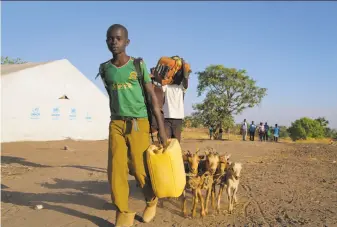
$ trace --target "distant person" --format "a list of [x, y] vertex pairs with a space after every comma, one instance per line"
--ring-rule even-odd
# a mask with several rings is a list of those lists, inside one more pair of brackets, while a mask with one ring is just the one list
[[241, 130], [243, 138], [243, 141], [246, 141], [247, 131], [247, 123], [245, 118], [241, 126]]
[[221, 127], [219, 130], [219, 139], [222, 140], [223, 129]]
[[209, 132], [210, 140], [212, 140], [213, 134], [213, 128], [211, 125], [209, 128]]
[[[164, 94], [164, 104], [163, 108], [165, 120], [165, 128], [168, 138], [176, 138], [180, 143], [181, 139], [181, 135], [182, 127], [184, 116], [184, 97], [186, 90], [188, 87], [188, 82], [190, 71], [185, 70], [184, 66], [182, 72], [183, 76], [176, 75], [175, 77], [183, 79], [175, 82], [178, 84], [173, 84], [165, 85], [162, 87]], [[182, 58], [182, 65], [186, 64]]]
[[278, 142], [279, 134], [280, 130], [277, 124], [275, 124], [274, 133], [274, 142]]
[[256, 129], [256, 124], [255, 126], [254, 122], [253, 120], [249, 128], [250, 140], [250, 141], [254, 141]]
[[273, 136], [272, 135], [274, 130], [272, 126], [271, 126], [268, 131], [268, 136], [270, 141], [273, 141]]
[[264, 126], [262, 122], [260, 122], [260, 124], [258, 128], [259, 139], [262, 143], [263, 142], [265, 131], [265, 130]]
[[264, 138], [263, 137], [264, 141], [268, 141], [269, 136], [268, 132], [269, 134], [269, 124], [268, 126], [267, 122], [265, 122], [264, 129], [265, 129]]
[[[155, 217], [158, 198], [154, 194], [151, 183], [149, 174], [146, 169], [144, 157], [145, 152], [150, 145], [149, 124], [149, 118], [146, 103], [151, 108], [157, 121], [162, 142], [166, 145], [167, 141], [163, 120], [162, 120], [158, 103], [145, 62], [127, 55], [126, 48], [130, 41], [128, 37], [128, 31], [123, 25], [115, 24], [108, 28], [106, 35], [106, 43], [108, 48], [112, 54], [112, 59], [100, 65], [99, 72], [109, 96], [110, 104], [111, 120], [109, 125], [108, 160], [108, 179], [110, 192], [113, 203], [116, 207], [116, 221], [115, 226], [132, 226], [136, 213], [129, 209], [129, 190], [128, 177], [129, 173], [128, 164], [129, 159], [134, 169], [134, 175], [143, 192], [146, 202], [146, 206], [143, 215], [143, 222], [149, 222]], [[143, 73], [143, 78], [140, 84], [137, 75], [138, 67]], [[143, 94], [151, 98], [146, 101]]]

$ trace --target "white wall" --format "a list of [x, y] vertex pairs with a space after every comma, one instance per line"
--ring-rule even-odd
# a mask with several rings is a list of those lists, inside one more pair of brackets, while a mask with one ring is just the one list
[[[1, 76], [2, 88], [1, 100], [2, 98], [1, 131], [1, 142], [24, 141], [37, 141], [60, 140], [68, 138], [76, 139], [93, 140], [108, 139], [108, 128], [110, 112], [108, 98], [88, 79], [67, 60], [58, 60], [50, 63], [27, 69], [10, 74]], [[34, 108], [38, 108], [37, 113], [41, 115], [35, 119], [31, 115]], [[58, 108], [60, 116], [56, 118], [52, 116], [54, 108]], [[71, 120], [70, 116], [72, 107], [76, 109], [76, 117]], [[70, 100], [59, 99], [62, 95], [67, 95]], [[87, 115], [92, 119], [86, 119]]]

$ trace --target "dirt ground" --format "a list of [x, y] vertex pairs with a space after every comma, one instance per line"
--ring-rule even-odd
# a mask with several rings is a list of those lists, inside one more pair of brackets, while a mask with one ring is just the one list
[[[202, 218], [198, 217], [194, 219], [181, 217], [180, 208], [180, 202], [174, 199], [164, 200], [163, 205], [159, 207], [156, 218], [150, 224], [143, 224], [139, 220], [145, 205], [134, 179], [130, 176], [130, 207], [138, 213], [135, 226], [158, 226], [163, 227], [194, 226], [330, 226], [337, 226], [337, 147], [332, 145], [312, 144], [266, 143], [254, 142], [194, 140], [183, 140], [182, 148], [194, 150], [198, 147], [203, 148], [207, 146], [212, 146], [220, 152], [232, 153], [232, 161], [241, 162], [243, 166], [242, 175], [238, 192], [238, 202], [232, 215], [227, 213], [227, 197], [223, 194], [222, 205], [223, 213], [217, 215], [211, 208], [209, 216]], [[114, 226], [115, 211], [111, 203], [106, 174], [107, 152], [107, 141], [79, 142], [67, 140], [55, 142], [7, 143], [2, 145], [1, 170], [2, 175], [1, 190], [1, 226], [8, 227], [25, 226], [30, 227], [51, 226], [55, 227]], [[35, 205], [43, 205], [43, 209], [34, 209]], [[192, 201], [188, 201], [188, 206], [190, 211]], [[69, 150], [62, 150], [66, 144]]]

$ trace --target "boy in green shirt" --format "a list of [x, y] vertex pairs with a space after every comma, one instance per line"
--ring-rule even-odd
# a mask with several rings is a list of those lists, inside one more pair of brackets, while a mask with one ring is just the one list
[[[112, 200], [117, 208], [116, 215], [116, 226], [132, 226], [134, 221], [135, 213], [129, 210], [128, 205], [129, 190], [128, 179], [128, 159], [130, 158], [135, 177], [142, 189], [147, 204], [143, 214], [143, 222], [149, 222], [154, 218], [158, 199], [154, 195], [146, 166], [144, 160], [145, 152], [150, 144], [150, 127], [148, 119], [148, 114], [138, 76], [134, 63], [135, 59], [126, 54], [126, 48], [129, 44], [128, 33], [127, 29], [123, 26], [118, 24], [113, 24], [107, 31], [107, 38], [106, 42], [109, 50], [114, 54], [112, 59], [100, 65], [100, 74], [109, 96], [110, 104], [111, 118], [109, 130], [108, 174]], [[140, 69], [144, 77], [143, 82], [144, 92], [148, 98], [148, 102], [153, 112], [159, 127], [159, 133], [165, 146], [167, 139], [165, 132], [163, 119], [161, 117], [157, 98], [154, 92], [149, 74], [146, 68], [145, 61], [140, 61]]]

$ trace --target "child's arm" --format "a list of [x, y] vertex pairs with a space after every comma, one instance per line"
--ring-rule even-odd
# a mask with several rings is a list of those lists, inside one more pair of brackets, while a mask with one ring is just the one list
[[[141, 63], [141, 70], [143, 71], [144, 79], [144, 84], [145, 92], [147, 93], [146, 97], [148, 98], [147, 102], [150, 106], [155, 117], [158, 125], [161, 142], [162, 142], [164, 146], [165, 146], [167, 142], [167, 138], [164, 126], [164, 122], [161, 116], [161, 111], [157, 96], [156, 95], [148, 72], [146, 68], [146, 64], [143, 60]], [[156, 79], [156, 77], [158, 75], [154, 75]]]

